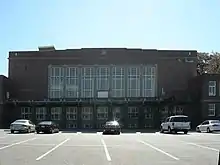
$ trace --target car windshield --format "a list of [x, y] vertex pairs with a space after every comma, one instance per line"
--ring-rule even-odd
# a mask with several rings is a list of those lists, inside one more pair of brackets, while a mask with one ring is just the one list
[[188, 117], [174, 117], [173, 120], [173, 122], [189, 122], [189, 121]]
[[50, 121], [42, 121], [44, 122], [40, 122], [39, 125], [51, 125], [53, 123]]
[[216, 124], [216, 123], [220, 124], [220, 121], [218, 120], [213, 120], [209, 122], [212, 124]]

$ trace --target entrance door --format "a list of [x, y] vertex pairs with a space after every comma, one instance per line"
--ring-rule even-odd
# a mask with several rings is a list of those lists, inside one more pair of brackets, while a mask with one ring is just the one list
[[115, 120], [120, 121], [121, 117], [121, 108], [119, 107], [113, 107], [112, 112], [113, 120]]

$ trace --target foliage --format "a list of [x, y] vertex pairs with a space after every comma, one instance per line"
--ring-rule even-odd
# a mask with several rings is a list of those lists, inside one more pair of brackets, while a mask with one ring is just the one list
[[197, 56], [198, 58], [198, 65], [197, 70], [198, 74], [208, 73], [213, 74], [220, 74], [220, 53], [216, 52], [207, 53], [203, 52], [198, 52]]

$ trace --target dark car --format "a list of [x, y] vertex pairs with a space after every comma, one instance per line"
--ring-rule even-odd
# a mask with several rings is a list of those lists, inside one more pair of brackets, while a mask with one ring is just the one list
[[104, 127], [103, 134], [120, 134], [121, 130], [120, 124], [116, 121], [109, 121], [105, 123]]
[[36, 127], [36, 129], [35, 127], [37, 133], [43, 132], [44, 133], [57, 133], [59, 132], [59, 128], [58, 124], [57, 124], [52, 121], [43, 121], [39, 123]]

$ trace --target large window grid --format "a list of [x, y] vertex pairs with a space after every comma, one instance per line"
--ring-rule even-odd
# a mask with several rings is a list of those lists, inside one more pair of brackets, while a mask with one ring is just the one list
[[64, 68], [62, 67], [55, 67], [51, 66], [53, 67], [49, 67], [49, 97], [52, 98], [62, 98], [63, 96], [64, 90], [63, 92], [64, 88], [64, 82], [63, 84], [64, 77]]
[[54, 107], [52, 108], [51, 109], [51, 120], [61, 120], [62, 110], [62, 108], [60, 107]]
[[66, 89], [65, 93], [65, 97], [68, 98], [78, 98], [79, 87], [78, 74], [78, 68], [76, 67], [67, 67], [66, 70], [66, 78], [65, 89]]
[[108, 91], [109, 89], [109, 81], [110, 71], [109, 67], [98, 67], [96, 71], [96, 81], [97, 91]]
[[31, 109], [30, 107], [21, 107], [21, 118], [26, 119], [31, 119], [32, 118], [32, 114]]
[[138, 108], [136, 107], [128, 107], [128, 118], [133, 119], [138, 119]]
[[140, 68], [138, 67], [129, 67], [128, 70], [128, 77], [127, 82], [128, 94], [127, 92], [128, 97], [140, 97]]
[[46, 120], [47, 110], [45, 107], [37, 107], [36, 110], [36, 119], [39, 120]]
[[93, 98], [94, 96], [94, 84], [93, 86], [94, 82], [93, 70], [94, 68], [92, 67], [86, 67], [82, 68], [82, 73], [81, 71], [82, 76], [82, 80], [81, 84], [82, 82], [81, 88], [82, 86], [81, 93], [82, 91], [81, 96], [84, 98]]
[[77, 107], [67, 107], [66, 112], [66, 119], [69, 120], [77, 120]]
[[208, 87], [209, 91], [209, 96], [216, 96], [216, 81], [209, 81], [209, 89]]
[[82, 110], [82, 115], [81, 113], [82, 117], [82, 120], [93, 120], [93, 108], [91, 107], [83, 107]]
[[97, 119], [100, 120], [107, 120], [108, 118], [108, 107], [98, 107], [97, 110]]
[[116, 66], [118, 67], [113, 67], [112, 70], [112, 97], [125, 97], [125, 70], [123, 67], [120, 67]]
[[142, 73], [143, 79], [143, 97], [155, 97], [156, 93], [155, 89], [156, 87], [156, 67], [154, 66], [144, 66], [143, 69], [143, 75]]

